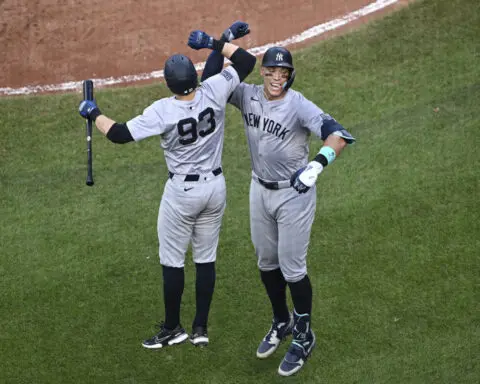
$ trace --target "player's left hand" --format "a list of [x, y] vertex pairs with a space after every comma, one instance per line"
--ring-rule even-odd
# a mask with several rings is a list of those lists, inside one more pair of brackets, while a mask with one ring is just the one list
[[188, 45], [192, 48], [196, 50], [202, 49], [204, 48], [208, 48], [212, 49], [213, 45], [213, 38], [203, 31], [197, 30], [191, 32], [188, 41]]
[[290, 180], [292, 187], [300, 193], [306, 193], [315, 183], [319, 175], [323, 169], [322, 165], [316, 161], [311, 161], [307, 166], [300, 169], [295, 172], [292, 176]]
[[230, 42], [234, 40], [242, 37], [245, 36], [250, 33], [249, 24], [241, 21], [237, 21], [234, 23], [227, 29], [223, 32], [222, 37], [226, 42]]
[[80, 115], [86, 119], [91, 117], [91, 113], [95, 110], [97, 109], [98, 111], [98, 106], [97, 106], [95, 101], [91, 100], [85, 100], [81, 101], [78, 108]]

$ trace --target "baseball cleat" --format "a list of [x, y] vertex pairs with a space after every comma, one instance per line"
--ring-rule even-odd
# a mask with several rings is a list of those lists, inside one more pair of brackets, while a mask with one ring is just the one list
[[309, 335], [307, 340], [300, 342], [293, 340], [283, 360], [278, 369], [278, 373], [282, 376], [288, 376], [292, 375], [300, 370], [303, 366], [308, 358], [309, 358], [316, 343], [316, 339], [312, 330]]
[[282, 376], [288, 376], [292, 375], [300, 370], [310, 356], [316, 343], [316, 338], [314, 333], [310, 327], [310, 316], [306, 314], [304, 315], [299, 315], [295, 313], [295, 324], [292, 331], [293, 339], [289, 348], [285, 356], [278, 369], [278, 373]]
[[208, 345], [209, 341], [207, 330], [207, 327], [197, 326], [193, 328], [192, 333], [190, 336], [190, 341], [193, 345], [203, 347]]
[[258, 358], [263, 359], [267, 358], [276, 351], [282, 340], [284, 340], [288, 335], [292, 333], [293, 323], [293, 318], [290, 313], [290, 320], [287, 322], [280, 322], [274, 318], [272, 322], [272, 326], [260, 344], [257, 350], [256, 354]]
[[182, 343], [188, 338], [188, 334], [179, 324], [175, 329], [171, 330], [165, 328], [163, 323], [159, 324], [160, 332], [155, 335], [151, 338], [146, 340], [142, 343], [142, 346], [149, 349], [159, 349], [164, 347]]

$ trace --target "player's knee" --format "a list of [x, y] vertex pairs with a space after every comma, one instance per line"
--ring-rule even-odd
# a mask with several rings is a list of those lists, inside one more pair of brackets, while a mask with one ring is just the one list
[[307, 271], [305, 270], [301, 271], [297, 271], [291, 270], [287, 268], [281, 268], [282, 272], [287, 283], [295, 283], [301, 280], [307, 275]]
[[277, 269], [279, 268], [279, 264], [277, 259], [276, 261], [275, 258], [258, 258], [257, 267], [258, 265], [259, 270], [264, 271], [268, 271], [272, 270]]
[[214, 249], [214, 250], [206, 252], [194, 252], [193, 259], [196, 264], [199, 264], [212, 263], [216, 262], [216, 249]]
[[167, 262], [160, 262], [160, 263], [163, 267], [176, 268], [184, 268], [184, 263], [176, 262], [171, 262], [165, 261]]
[[159, 259], [160, 257], [160, 264], [165, 267], [180, 268], [184, 268], [184, 258], [175, 258], [171, 256], [167, 256], [161, 253]]

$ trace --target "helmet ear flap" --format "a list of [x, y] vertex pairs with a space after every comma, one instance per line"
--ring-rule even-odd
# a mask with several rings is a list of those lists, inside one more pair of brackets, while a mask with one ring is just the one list
[[287, 91], [292, 85], [295, 79], [296, 74], [295, 69], [293, 69], [290, 75], [288, 80], [283, 84], [283, 90]]

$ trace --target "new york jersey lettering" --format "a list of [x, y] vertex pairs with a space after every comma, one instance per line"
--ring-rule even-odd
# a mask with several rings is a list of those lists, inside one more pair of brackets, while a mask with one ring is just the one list
[[276, 136], [283, 140], [285, 139], [285, 135], [290, 131], [282, 126], [281, 124], [276, 122], [271, 119], [267, 118], [263, 118], [263, 130]]
[[263, 121], [263, 126], [262, 130], [270, 134], [274, 135], [284, 141], [286, 135], [289, 131], [288, 129], [284, 128], [281, 124], [276, 122], [274, 120], [264, 117], [262, 121], [261, 116], [252, 113], [244, 113], [243, 115], [244, 121], [246, 126], [254, 128], [260, 128], [260, 122]]
[[252, 113], [247, 113], [249, 114], [244, 114], [244, 116], [245, 124], [250, 127], [259, 128], [260, 118], [260, 116]]

